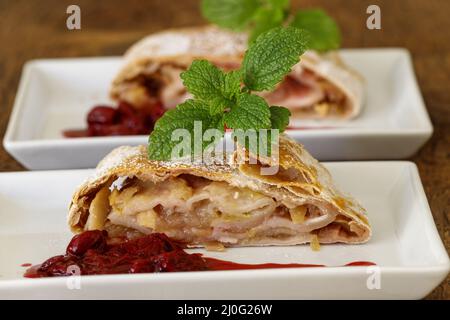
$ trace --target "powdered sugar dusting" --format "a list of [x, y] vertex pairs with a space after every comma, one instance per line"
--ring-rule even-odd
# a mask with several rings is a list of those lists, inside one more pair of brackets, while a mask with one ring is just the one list
[[247, 49], [247, 35], [242, 33], [235, 33], [220, 29], [213, 26], [201, 28], [196, 28], [162, 32], [150, 35], [139, 41], [129, 49], [125, 56], [126, 60], [132, 60], [136, 58], [166, 56], [174, 56], [186, 54], [193, 56], [205, 56], [209, 55], [224, 56], [229, 56], [241, 54]]
[[104, 158], [98, 165], [93, 175], [89, 177], [88, 181], [94, 181], [107, 174], [112, 168], [117, 167], [123, 163], [127, 159], [135, 157], [142, 153], [141, 147], [145, 149], [145, 146], [136, 147], [126, 146], [122, 146], [115, 149]]
[[167, 169], [184, 167], [201, 169], [208, 172], [220, 172], [224, 173], [227, 172], [231, 172], [234, 168], [235, 164], [229, 159], [233, 158], [233, 152], [226, 152], [228, 153], [219, 154], [224, 157], [216, 157], [210, 156], [198, 157], [192, 159], [189, 157], [175, 160], [163, 161], [158, 161], [158, 165]]
[[127, 59], [132, 59], [138, 56], [154, 56], [155, 54], [160, 55], [178, 55], [184, 53], [188, 51], [190, 47], [190, 39], [186, 35], [173, 33], [164, 33], [162, 34], [157, 34], [158, 36], [153, 35], [147, 37], [140, 41], [130, 49], [126, 56]]
[[[190, 158], [166, 161], [156, 161], [148, 159], [146, 146], [143, 145], [139, 146], [122, 146], [115, 149], [108, 154], [98, 165], [95, 171], [84, 183], [90, 183], [100, 179], [106, 176], [119, 167], [124, 169], [123, 172], [130, 172], [130, 176], [133, 172], [140, 171], [144, 171], [150, 167], [158, 168], [164, 170], [170, 171], [176, 168], [195, 168], [207, 172], [230, 173], [234, 170], [235, 164], [232, 160], [232, 153], [225, 153], [224, 157], [215, 157], [194, 158], [193, 162]], [[112, 188], [119, 188], [127, 178], [128, 176], [124, 175], [117, 178], [113, 183]]]

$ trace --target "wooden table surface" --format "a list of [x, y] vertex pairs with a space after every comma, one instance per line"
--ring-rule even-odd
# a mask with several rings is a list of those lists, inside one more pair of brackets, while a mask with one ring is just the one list
[[[4, 134], [13, 104], [23, 64], [28, 60], [39, 58], [119, 55], [134, 42], [149, 33], [166, 28], [205, 24], [199, 12], [198, 0], [126, 0], [78, 1], [56, 0], [37, 1], [29, 0], [0, 0], [0, 134]], [[433, 138], [411, 159], [417, 164], [439, 232], [448, 251], [450, 247], [449, 221], [450, 211], [450, 45], [449, 37], [450, 21], [448, 14], [450, 10], [450, 1], [438, 0], [387, 0], [383, 1], [369, 0], [300, 0], [292, 2], [293, 8], [319, 6], [324, 8], [335, 17], [342, 29], [344, 47], [405, 47], [411, 51], [417, 76], [434, 128]], [[366, 9], [369, 4], [377, 4], [381, 7], [382, 30], [368, 30], [365, 23], [367, 18]], [[74, 3], [81, 7], [81, 30], [69, 31], [66, 27], [66, 7]], [[0, 171], [16, 171], [25, 169], [0, 146]], [[449, 277], [427, 297], [434, 299], [450, 299]]]

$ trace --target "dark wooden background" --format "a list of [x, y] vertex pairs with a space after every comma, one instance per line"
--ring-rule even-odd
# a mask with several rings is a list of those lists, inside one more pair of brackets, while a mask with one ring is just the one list
[[[200, 25], [205, 23], [200, 14], [197, 0], [99, 0], [95, 1], [79, 0], [47, 0], [43, 1], [27, 0], [0, 0], [0, 135], [4, 134], [13, 104], [23, 64], [28, 60], [39, 58], [120, 55], [131, 44], [146, 34], [169, 27]], [[450, 247], [449, 221], [450, 211], [450, 25], [450, 0], [387, 0], [383, 1], [369, 0], [292, 0], [293, 8], [321, 6], [336, 18], [343, 31], [343, 47], [406, 47], [411, 51], [419, 83], [435, 130], [432, 138], [411, 160], [417, 164], [438, 229], [448, 251]], [[379, 4], [382, 14], [382, 30], [369, 30], [365, 28], [366, 9], [369, 4]], [[82, 30], [70, 31], [66, 29], [66, 7], [72, 3], [81, 6]], [[12, 171], [23, 170], [22, 166], [6, 153], [0, 145], [0, 171]], [[449, 276], [441, 285], [427, 297], [434, 299], [450, 299]]]

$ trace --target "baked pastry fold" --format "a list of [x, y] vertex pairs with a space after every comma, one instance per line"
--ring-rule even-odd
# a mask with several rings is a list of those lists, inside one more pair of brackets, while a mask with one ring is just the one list
[[[371, 231], [364, 209], [353, 199], [337, 190], [328, 171], [301, 146], [286, 136], [280, 135], [278, 159], [274, 156], [258, 159], [243, 148], [237, 148], [234, 152], [227, 154], [226, 161], [206, 163], [179, 161], [149, 161], [145, 146], [130, 147], [125, 146], [115, 149], [100, 162], [93, 175], [75, 191], [70, 207], [69, 224], [73, 232], [98, 229], [107, 231], [111, 237], [126, 237], [161, 232], [192, 247], [290, 245], [309, 243], [363, 243], [369, 239]], [[278, 167], [276, 174], [264, 176], [262, 168], [273, 168]]]
[[[247, 46], [247, 34], [230, 32], [212, 26], [200, 27], [168, 30], [150, 35], [137, 42], [125, 53], [123, 65], [113, 81], [110, 93], [113, 99], [126, 102], [137, 108], [150, 108], [157, 104], [169, 109], [191, 97], [184, 88], [179, 74], [187, 69], [194, 59], [205, 59], [226, 70], [231, 70], [239, 67]], [[278, 85], [274, 91], [261, 93], [271, 105], [280, 105], [289, 108], [293, 116], [292, 119], [349, 119], [358, 115], [362, 108], [364, 97], [364, 82], [361, 76], [344, 64], [336, 52], [320, 54], [314, 51], [307, 51], [301, 58], [300, 62], [294, 66], [290, 74]]]

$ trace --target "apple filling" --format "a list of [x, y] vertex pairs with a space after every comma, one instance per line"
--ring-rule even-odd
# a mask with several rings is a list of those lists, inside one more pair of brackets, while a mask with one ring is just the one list
[[300, 115], [312, 117], [322, 118], [330, 116], [342, 115], [349, 112], [348, 102], [343, 92], [330, 82], [314, 74], [306, 69], [297, 67], [271, 92], [265, 92], [260, 95], [264, 96], [271, 105], [281, 105], [286, 107], [292, 111], [294, 115]]
[[153, 232], [162, 232], [173, 238], [192, 244], [217, 243], [228, 245], [252, 243], [253, 244], [264, 244], [266, 240], [277, 240], [281, 242], [300, 235], [305, 235], [305, 242], [310, 240], [312, 235], [318, 231], [346, 233], [346, 237], [352, 234], [347, 225], [348, 219], [336, 213], [323, 203], [305, 204], [288, 204], [272, 197], [246, 188], [239, 188], [220, 181], [214, 181], [186, 174], [156, 183], [142, 181], [136, 178], [128, 179], [118, 189], [114, 183], [111, 187], [104, 186], [96, 195], [90, 205], [85, 230], [104, 229], [113, 234], [115, 230], [123, 234], [123, 230], [132, 230], [141, 234], [149, 234]]
[[[264, 97], [272, 105], [280, 105], [289, 108], [295, 115], [307, 117], [322, 118], [330, 116], [340, 116], [349, 112], [348, 100], [342, 90], [330, 82], [318, 76], [300, 65], [296, 65], [290, 74], [271, 92], [261, 92], [260, 95]], [[125, 88], [121, 91], [119, 99], [127, 102], [139, 109], [146, 106], [152, 106], [157, 102], [162, 104], [165, 110], [172, 109], [177, 105], [192, 97], [186, 90], [179, 75], [185, 70], [185, 67], [168, 64], [160, 66], [158, 70], [152, 70], [152, 77], [148, 78], [140, 76], [127, 83]], [[226, 66], [226, 69], [233, 69], [234, 66]]]

